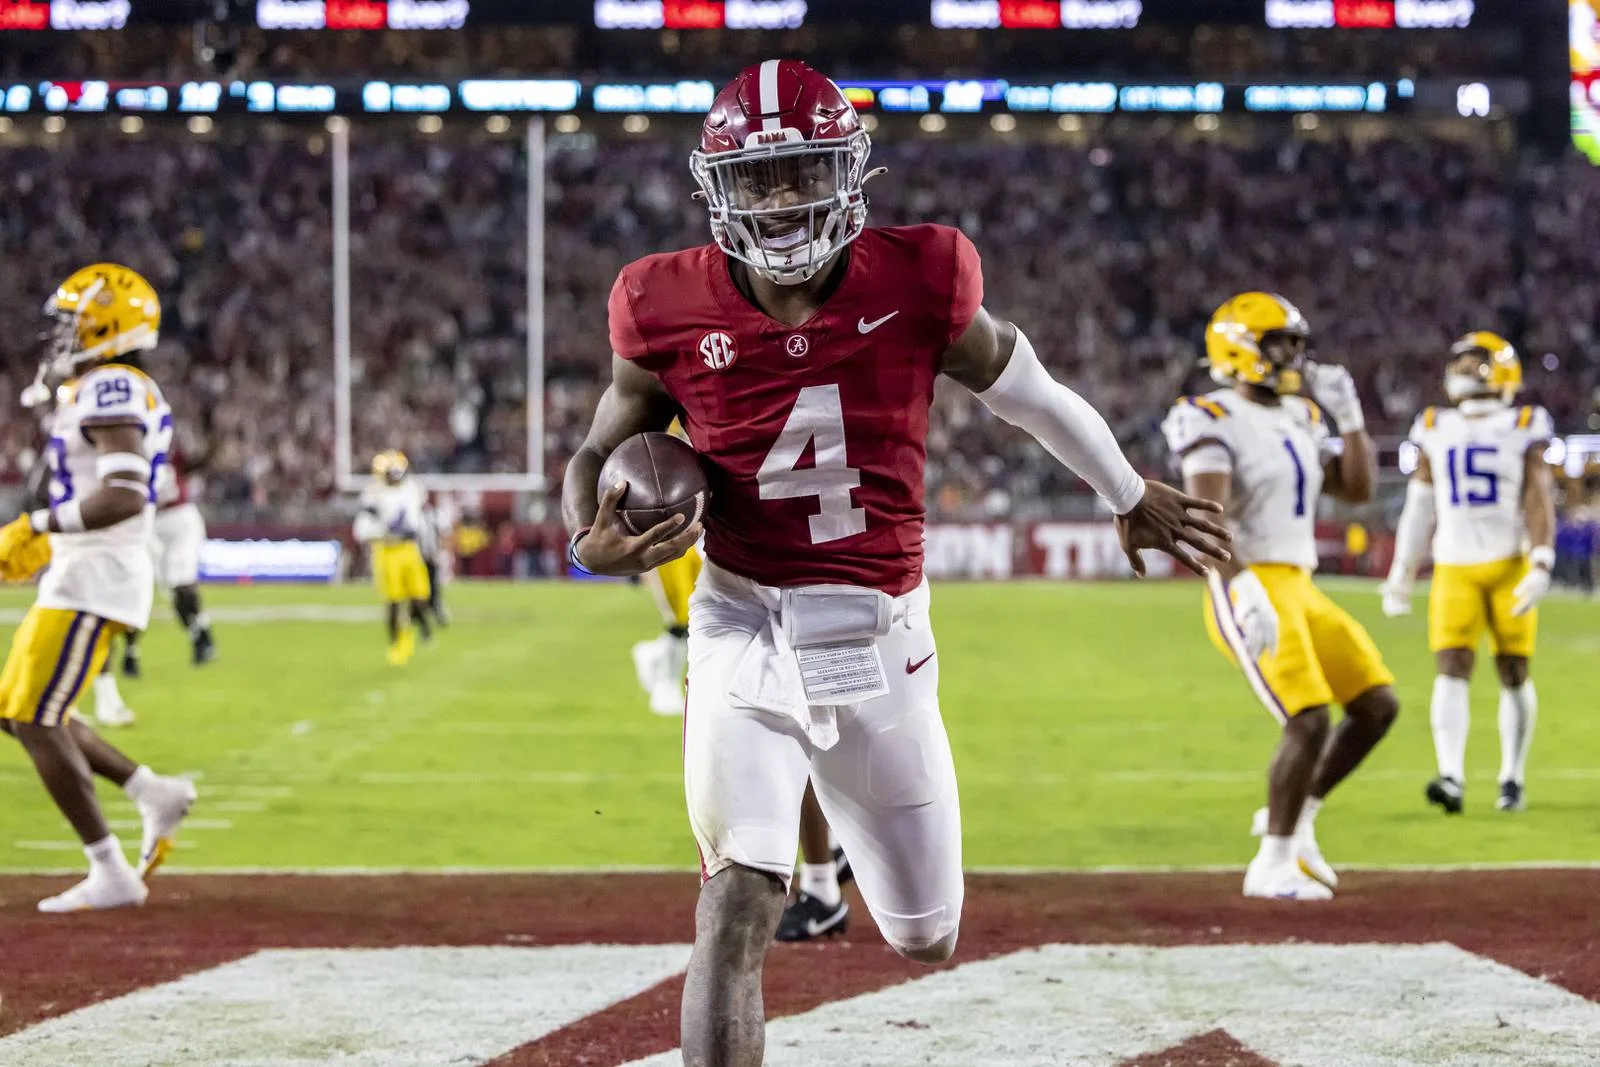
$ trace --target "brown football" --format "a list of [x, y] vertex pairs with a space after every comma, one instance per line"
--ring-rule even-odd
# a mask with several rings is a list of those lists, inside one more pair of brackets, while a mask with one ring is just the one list
[[707, 478], [696, 452], [688, 443], [669, 434], [650, 432], [636, 435], [626, 440], [612, 452], [602, 467], [598, 487], [601, 495], [618, 482], [623, 480], [629, 486], [619, 505], [619, 513], [626, 528], [636, 535], [675, 515], [683, 515], [686, 526], [702, 518], [709, 495]]

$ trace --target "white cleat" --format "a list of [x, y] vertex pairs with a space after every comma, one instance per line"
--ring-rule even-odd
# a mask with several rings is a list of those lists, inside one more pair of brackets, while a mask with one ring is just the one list
[[1325, 885], [1307, 876], [1297, 863], [1268, 864], [1258, 856], [1248, 867], [1244, 878], [1243, 893], [1247, 897], [1303, 901], [1325, 901], [1333, 899], [1333, 892]]
[[148, 795], [137, 805], [143, 821], [143, 830], [138, 874], [142, 878], [148, 878], [172, 852], [177, 829], [197, 798], [197, 791], [193, 783], [187, 779], [162, 776], [151, 791], [154, 795]]
[[133, 710], [126, 704], [109, 704], [97, 703], [95, 714], [96, 721], [100, 726], [112, 729], [119, 729], [133, 726], [136, 722], [136, 716]]
[[1331, 901], [1334, 891], [1313, 878], [1307, 878], [1297, 864], [1265, 864], [1258, 855], [1245, 870], [1245, 896], [1264, 897], [1273, 901]]
[[631, 651], [639, 687], [648, 694], [653, 692], [665, 675], [665, 655], [658, 639], [636, 642]]
[[61, 913], [141, 906], [148, 896], [148, 889], [139, 877], [125, 861], [121, 861], [119, 866], [94, 866], [87, 878], [64, 892], [39, 902], [38, 911], [48, 913]]
[[[1332, 890], [1338, 887], [1338, 875], [1323, 857], [1313, 831], [1299, 830], [1294, 836], [1295, 857], [1301, 872]], [[1265, 806], [1256, 810], [1252, 818], [1251, 835], [1258, 838], [1265, 836], [1268, 828], [1269, 811]]]

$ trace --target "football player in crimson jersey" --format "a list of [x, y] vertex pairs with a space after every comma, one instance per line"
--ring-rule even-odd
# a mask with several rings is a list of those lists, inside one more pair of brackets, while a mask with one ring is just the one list
[[616, 512], [626, 486], [596, 487], [604, 459], [638, 432], [663, 430], [680, 414], [712, 487], [704, 522], [706, 563], [691, 603], [688, 694], [684, 730], [685, 796], [702, 861], [703, 882], [681, 1016], [685, 1063], [756, 1067], [763, 1058], [762, 958], [780, 917], [794, 865], [801, 805], [808, 778], [853, 867], [863, 899], [889, 943], [907, 958], [935, 964], [954, 951], [963, 897], [959, 809], [952, 758], [937, 704], [938, 669], [922, 565], [926, 436], [935, 380], [942, 373], [973, 391], [998, 415], [1028, 431], [1107, 500], [1132, 568], [1143, 574], [1138, 549], [1161, 549], [1191, 571], [1228, 558], [1217, 506], [1138, 476], [1094, 408], [1048, 375], [1022, 331], [984, 311], [978, 253], [959, 230], [937, 225], [865, 229], [868, 137], [839, 87], [801, 62], [770, 60], [743, 70], [714, 100], [691, 164], [711, 214], [712, 245], [645, 258], [623, 269], [610, 296], [613, 381], [602, 397], [588, 438], [567, 468], [563, 495], [572, 562], [594, 573], [639, 574], [686, 552], [703, 531], [676, 519], [632, 535]]

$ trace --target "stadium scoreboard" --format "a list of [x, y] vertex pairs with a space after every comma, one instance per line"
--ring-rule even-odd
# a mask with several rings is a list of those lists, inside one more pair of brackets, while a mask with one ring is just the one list
[[[351, 30], [450, 30], [489, 25], [583, 25], [612, 30], [782, 29], [844, 23], [922, 25], [950, 29], [1022, 29], [1068, 31], [1117, 31], [1148, 25], [1237, 24], [1289, 30], [1336, 29], [1409, 30], [1467, 29], [1487, 22], [1504, 22], [1531, 17], [1520, 0], [874, 0], [866, 5], [856, 0], [232, 0], [225, 21], [282, 31]], [[139, 25], [180, 25], [218, 17], [212, 0], [0, 0], [0, 31], [111, 31]]]

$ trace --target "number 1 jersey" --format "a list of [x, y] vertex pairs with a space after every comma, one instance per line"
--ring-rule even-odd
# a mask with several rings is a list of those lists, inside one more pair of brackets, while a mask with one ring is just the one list
[[1185, 475], [1201, 471], [1231, 474], [1231, 494], [1226, 519], [1235, 536], [1235, 550], [1245, 563], [1284, 563], [1315, 571], [1318, 561], [1315, 533], [1316, 506], [1324, 480], [1323, 466], [1331, 452], [1330, 432], [1318, 406], [1307, 398], [1286, 395], [1277, 406], [1256, 403], [1227, 388], [1200, 397], [1185, 397], [1172, 407], [1162, 426], [1171, 452], [1182, 461]]
[[896, 596], [917, 587], [922, 577], [926, 440], [934, 386], [944, 351], [968, 329], [982, 301], [981, 269], [976, 251], [964, 235], [949, 226], [869, 228], [849, 247], [845, 277], [819, 310], [799, 327], [776, 322], [746, 300], [733, 283], [725, 254], [711, 245], [644, 258], [623, 268], [608, 305], [613, 352], [656, 375], [683, 412], [683, 426], [706, 466], [712, 492], [705, 520], [705, 555], [717, 565], [766, 585], [842, 583], [874, 587]]
[[1454, 408], [1427, 408], [1417, 417], [1409, 438], [1428, 459], [1434, 492], [1436, 523], [1433, 547], [1434, 562], [1462, 566], [1502, 561], [1523, 555], [1525, 530], [1522, 496], [1526, 453], [1532, 446], [1547, 444], [1553, 436], [1553, 422], [1542, 406], [1505, 407], [1471, 417]]

